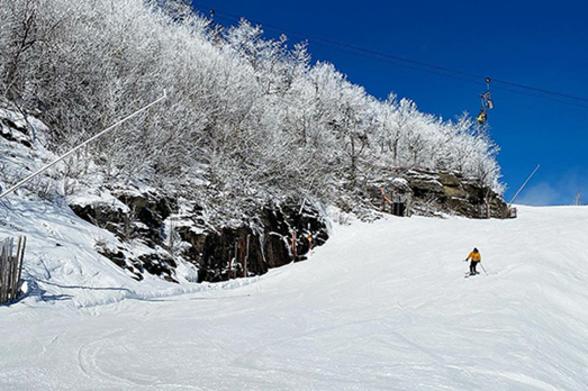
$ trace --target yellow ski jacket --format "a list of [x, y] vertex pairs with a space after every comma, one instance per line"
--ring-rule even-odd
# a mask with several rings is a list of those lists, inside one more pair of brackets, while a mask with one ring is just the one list
[[478, 252], [476, 253], [472, 251], [465, 260], [470, 259], [473, 261], [478, 262], [482, 261], [481, 260], [481, 254]]

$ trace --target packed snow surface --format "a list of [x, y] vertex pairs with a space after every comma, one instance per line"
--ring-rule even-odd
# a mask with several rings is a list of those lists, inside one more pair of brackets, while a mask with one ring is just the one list
[[[588, 234], [588, 207], [519, 208], [519, 219], [478, 221], [459, 218], [392, 218], [369, 224], [355, 222], [348, 226], [336, 226], [333, 238], [307, 261], [277, 269], [260, 278], [219, 285], [169, 284], [156, 281], [132, 282], [107, 261], [84, 250], [83, 238], [94, 235], [88, 225], [71, 226], [48, 210], [44, 221], [25, 220], [31, 227], [28, 276], [38, 278], [41, 263], [47, 265], [47, 283], [38, 282], [37, 293], [12, 306], [0, 308], [0, 390], [11, 390], [363, 390], [588, 390], [588, 256], [585, 250]], [[480, 249], [487, 274], [465, 279], [465, 256], [475, 246]], [[78, 230], [81, 239], [77, 243], [71, 229]]]

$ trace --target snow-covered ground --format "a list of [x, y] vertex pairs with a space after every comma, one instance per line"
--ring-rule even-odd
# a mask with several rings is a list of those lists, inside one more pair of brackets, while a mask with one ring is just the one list
[[[585, 250], [588, 234], [588, 208], [574, 207], [548, 208], [523, 208], [519, 210], [520, 219], [479, 221], [463, 219], [395, 218], [370, 224], [354, 223], [349, 226], [336, 226], [334, 236], [307, 261], [274, 270], [260, 278], [217, 285], [171, 284], [160, 281], [133, 282], [107, 261], [86, 250], [96, 232], [72, 216], [70, 223], [46, 210], [45, 221], [30, 220], [31, 247], [27, 275], [38, 279], [44, 267], [48, 278], [22, 302], [0, 309], [0, 390], [107, 390], [130, 389], [165, 390], [512, 390], [588, 390], [588, 256]], [[463, 278], [468, 265], [462, 261], [474, 245], [480, 248], [488, 275]], [[0, 237], [9, 231], [0, 227]]]

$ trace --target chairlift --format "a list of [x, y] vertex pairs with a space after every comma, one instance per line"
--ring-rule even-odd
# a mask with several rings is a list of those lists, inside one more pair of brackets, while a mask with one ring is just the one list
[[491, 85], [492, 80], [490, 77], [486, 77], [484, 80], [486, 84], [486, 91], [481, 94], [481, 106], [480, 111], [476, 119], [479, 125], [483, 125], [487, 122], [488, 118], [488, 110], [492, 110], [494, 107], [494, 103], [491, 94], [490, 83]]
[[479, 125], [484, 125], [487, 121], [487, 114], [485, 110], [481, 110], [476, 119]]

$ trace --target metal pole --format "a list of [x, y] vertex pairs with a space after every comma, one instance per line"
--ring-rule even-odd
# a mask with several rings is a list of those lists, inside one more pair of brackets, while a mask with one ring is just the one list
[[513, 197], [509, 203], [509, 206], [511, 206], [514, 201], [525, 187], [530, 180], [540, 168], [540, 167], [539, 163], [536, 167], [523, 184], [518, 190]]
[[52, 162], [30, 175], [2, 193], [0, 195], [0, 200], [15, 191], [35, 177], [44, 172], [58, 163], [71, 155], [83, 147], [127, 121], [135, 117], [141, 113], [147, 110], [156, 104], [167, 98], [166, 92], [164, 90], [164, 95], [128, 116], [120, 120], [111, 126], [105, 129], [71, 150]]
[[488, 275], [488, 274], [482, 263], [480, 261], [480, 265], [485, 274]]

